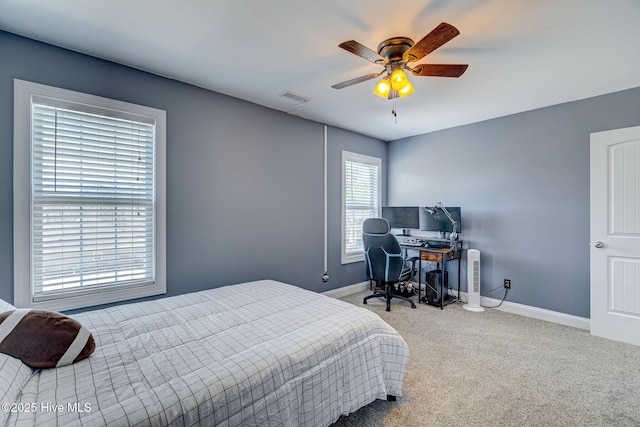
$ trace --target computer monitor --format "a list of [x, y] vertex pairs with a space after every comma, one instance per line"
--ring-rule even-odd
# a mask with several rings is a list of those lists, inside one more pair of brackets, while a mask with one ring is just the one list
[[[436, 208], [434, 214], [432, 214], [427, 211], [427, 207], [420, 207], [419, 212], [419, 230], [426, 231], [444, 232], [451, 233], [453, 230], [452, 224], [445, 214], [440, 208]], [[461, 207], [446, 207], [452, 217], [457, 223], [456, 233], [462, 233], [461, 211]]]
[[404, 230], [415, 229], [419, 229], [420, 223], [419, 207], [382, 207], [382, 217], [386, 219], [389, 223], [391, 228], [395, 228]]

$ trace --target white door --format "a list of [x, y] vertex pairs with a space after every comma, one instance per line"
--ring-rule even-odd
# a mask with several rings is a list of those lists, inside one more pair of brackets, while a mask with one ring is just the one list
[[590, 159], [591, 163], [590, 194], [591, 236], [590, 240], [591, 290], [590, 302], [591, 306], [591, 334], [640, 346], [640, 127], [635, 127], [595, 133], [591, 134], [591, 146]]

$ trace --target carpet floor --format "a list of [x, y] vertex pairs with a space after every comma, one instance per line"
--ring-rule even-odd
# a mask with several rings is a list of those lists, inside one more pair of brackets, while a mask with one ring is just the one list
[[640, 426], [640, 348], [592, 336], [586, 331], [491, 309], [478, 313], [463, 310], [461, 304], [452, 304], [442, 309], [421, 304], [413, 310], [408, 303], [397, 300], [393, 301], [390, 313], [385, 311], [385, 302], [381, 299], [370, 299], [367, 305], [362, 305], [362, 298], [371, 292], [367, 291], [345, 297], [341, 299], [377, 313], [403, 336], [410, 348], [411, 355], [404, 382], [403, 395], [396, 402], [376, 401], [347, 416], [341, 417], [332, 427], [365, 426]]

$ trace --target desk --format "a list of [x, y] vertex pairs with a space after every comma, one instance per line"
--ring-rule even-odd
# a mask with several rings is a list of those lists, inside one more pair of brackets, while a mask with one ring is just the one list
[[[418, 303], [424, 303], [438, 306], [442, 309], [450, 303], [460, 300], [460, 286], [462, 247], [463, 240], [456, 240], [454, 249], [448, 247], [434, 247], [414, 246], [400, 242], [402, 249], [419, 251], [418, 279], [419, 299]], [[440, 302], [429, 301], [427, 297], [427, 283], [425, 283], [425, 287], [423, 292], [421, 279], [422, 277], [422, 261], [437, 262], [437, 269], [442, 271], [439, 276]], [[444, 281], [447, 262], [451, 260], [457, 260], [458, 273], [457, 286], [457, 297], [453, 297], [445, 294]], [[420, 237], [419, 239], [427, 242], [442, 244], [450, 241], [446, 239], [428, 238], [424, 238]]]

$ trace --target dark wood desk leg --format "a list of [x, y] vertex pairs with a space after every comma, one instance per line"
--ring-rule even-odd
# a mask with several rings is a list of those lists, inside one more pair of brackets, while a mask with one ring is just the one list
[[460, 296], [461, 270], [461, 266], [462, 252], [460, 249], [460, 251], [458, 254], [458, 285], [457, 283], [458, 290], [457, 294], [458, 292], [457, 298], [459, 302], [460, 300]]
[[[422, 261], [422, 254], [423, 253], [419, 252], [418, 279], [418, 295], [419, 305], [422, 301], [422, 290], [421, 281]], [[426, 284], [425, 286], [425, 299], [426, 297]]]
[[445, 263], [444, 256], [441, 252], [440, 257], [440, 261], [441, 269], [439, 268], [441, 272], [440, 279], [440, 288], [441, 294], [440, 307], [442, 311], [444, 307], [444, 287], [445, 267]]

